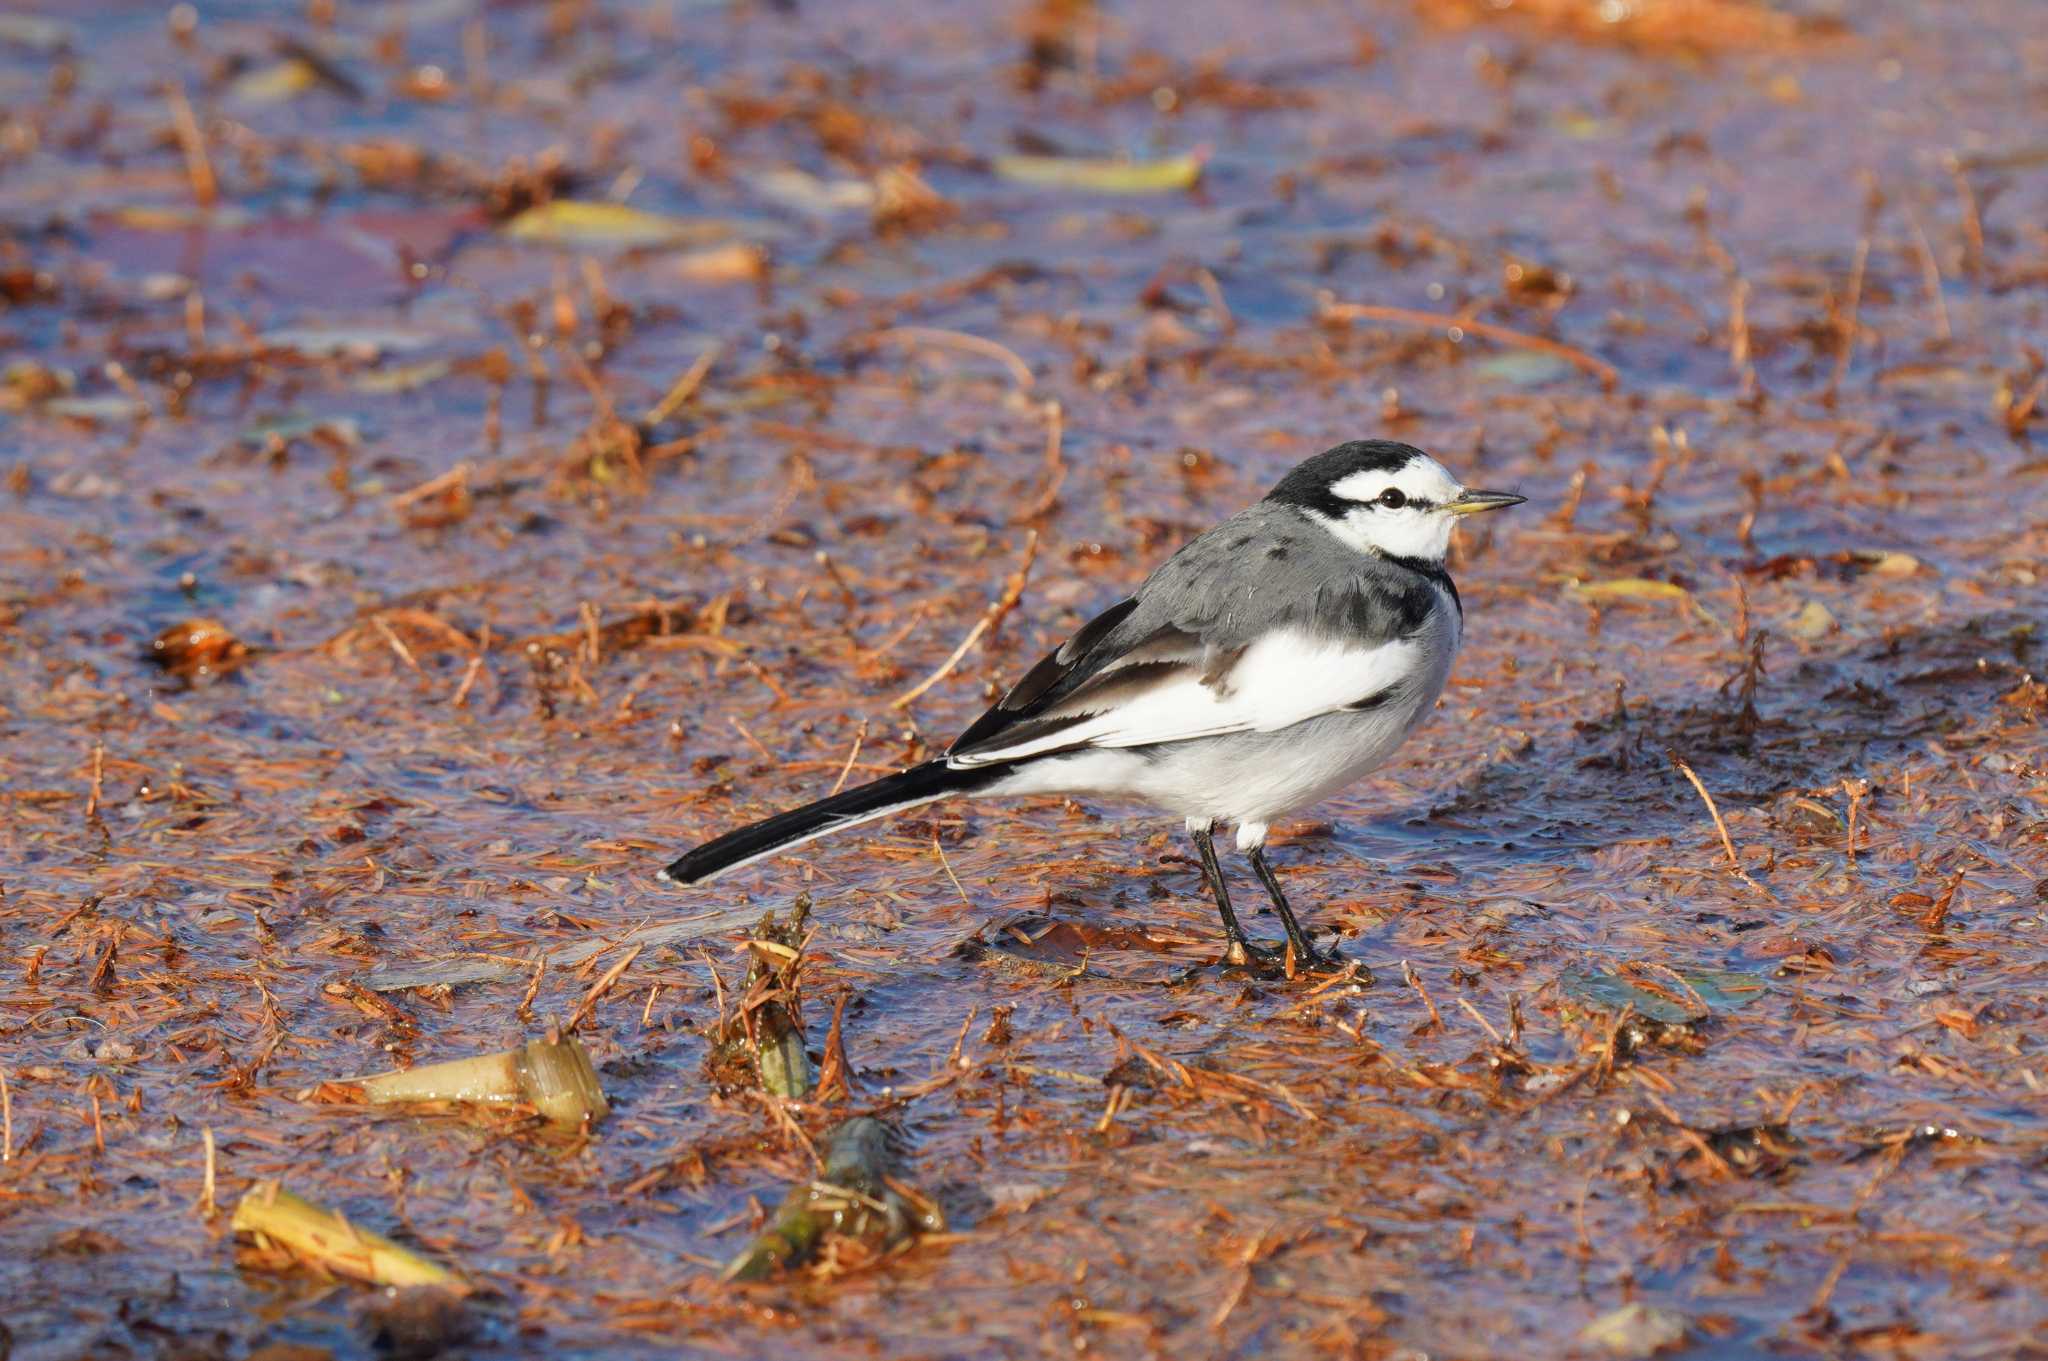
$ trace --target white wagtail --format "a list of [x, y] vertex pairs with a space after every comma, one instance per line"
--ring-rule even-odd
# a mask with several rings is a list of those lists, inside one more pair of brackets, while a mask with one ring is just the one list
[[1092, 618], [955, 739], [942, 757], [720, 836], [678, 858], [659, 876], [669, 882], [700, 883], [814, 839], [946, 797], [1050, 794], [1135, 798], [1184, 817], [1221, 916], [1233, 965], [1267, 953], [1247, 940], [1232, 907], [1211, 837], [1216, 823], [1229, 823], [1277, 910], [1295, 954], [1304, 965], [1317, 958], [1263, 853], [1273, 821], [1319, 802], [1385, 763], [1433, 709], [1462, 638], [1462, 604], [1443, 561], [1458, 518], [1521, 503], [1519, 494], [1468, 489], [1416, 447], [1388, 441], [1353, 441], [1297, 465], [1263, 500], [1184, 545], [1129, 596]]

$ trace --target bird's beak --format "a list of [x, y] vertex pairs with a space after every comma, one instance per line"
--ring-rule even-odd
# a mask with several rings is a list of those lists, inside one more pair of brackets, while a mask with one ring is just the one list
[[1527, 498], [1516, 494], [1496, 491], [1476, 490], [1465, 490], [1455, 499], [1448, 503], [1446, 508], [1454, 514], [1462, 517], [1501, 509], [1526, 502]]

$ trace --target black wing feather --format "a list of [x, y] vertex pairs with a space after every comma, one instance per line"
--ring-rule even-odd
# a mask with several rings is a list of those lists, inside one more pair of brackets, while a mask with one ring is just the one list
[[[955, 739], [948, 749], [948, 755], [968, 754], [999, 736], [1010, 742], [1025, 730], [1021, 726], [1063, 700], [1113, 662], [1152, 638], [1127, 641], [1117, 637], [1120, 628], [1138, 607], [1137, 596], [1123, 598], [1092, 618], [1056, 649], [1042, 658], [994, 705], [989, 708]], [[1046, 732], [1080, 721], [1082, 714], [1047, 721]]]

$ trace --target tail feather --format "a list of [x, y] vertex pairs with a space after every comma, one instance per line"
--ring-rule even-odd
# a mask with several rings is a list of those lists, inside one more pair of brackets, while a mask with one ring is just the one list
[[684, 854], [656, 876], [666, 881], [684, 884], [703, 883], [777, 853], [849, 828], [945, 797], [987, 787], [1009, 773], [1009, 766], [985, 766], [954, 770], [943, 760], [934, 760], [724, 834]]

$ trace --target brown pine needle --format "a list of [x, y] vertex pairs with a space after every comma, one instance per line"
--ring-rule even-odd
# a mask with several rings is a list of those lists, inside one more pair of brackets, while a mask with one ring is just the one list
[[217, 1216], [217, 1146], [215, 1134], [211, 1127], [205, 1127], [202, 1132], [205, 1158], [203, 1184], [198, 1208], [203, 1218], [209, 1221]]
[[773, 763], [776, 758], [751, 732], [736, 716], [729, 716], [730, 724], [756, 751], [764, 761]]
[[1940, 896], [1919, 919], [1919, 924], [1928, 931], [1937, 931], [1941, 929], [1958, 891], [1964, 882], [1965, 872], [1958, 869], [1953, 875]]
[[640, 424], [643, 430], [650, 430], [666, 421], [685, 405], [695, 395], [722, 351], [722, 346], [714, 343], [703, 352], [684, 375], [675, 383], [664, 397], [642, 417]]
[[105, 751], [104, 742], [96, 740], [92, 752], [91, 782], [86, 816], [89, 821], [96, 817], [103, 794]]
[[451, 699], [451, 705], [459, 708], [465, 706], [470, 692], [482, 671], [484, 659], [480, 652], [471, 658], [461, 682]]
[[1733, 872], [1745, 882], [1762, 892], [1761, 887], [1748, 874], [1741, 863], [1724, 819], [1714, 799], [1692, 767], [1673, 750], [1667, 750], [1667, 757], [1690, 782], [1701, 797], [1713, 820]]
[[1430, 1019], [1428, 1026], [1441, 1033], [1445, 1028], [1442, 1018], [1419, 976], [1408, 961], [1403, 960], [1401, 964], [1404, 980], [1415, 990], [1427, 1009]]
[[868, 721], [864, 717], [859, 724], [854, 741], [845, 763], [827, 797], [838, 794], [846, 783], [861, 751], [868, 729]]
[[942, 846], [936, 826], [933, 831], [933, 841], [934, 849], [947, 877], [952, 883], [965, 906], [972, 910], [972, 903], [950, 865]]
[[196, 202], [203, 208], [211, 208], [218, 200], [218, 184], [202, 131], [181, 84], [173, 82], [165, 87], [165, 96], [172, 116], [174, 132], [185, 160], [188, 179]]
[[1673, 751], [1666, 754], [1677, 768], [1691, 783], [1702, 799], [1712, 818], [1731, 866], [1739, 872], [1742, 867], [1725, 822], [1712, 796], [1696, 773], [1688, 763]]
[[1030, 392], [1035, 381], [1029, 367], [1015, 352], [995, 341], [966, 333], [927, 326], [904, 326], [877, 331], [866, 337], [866, 344], [871, 347], [887, 343], [934, 346], [970, 352], [994, 359], [1005, 367], [1020, 391]]
[[605, 972], [593, 985], [563, 1028], [566, 1031], [575, 1031], [589, 1017], [598, 1003], [642, 952], [644, 945], [636, 943], [621, 959]]
[[465, 486], [468, 478], [474, 470], [473, 464], [465, 459], [449, 470], [390, 498], [389, 505], [393, 510], [400, 510], [446, 491]]
[[1836, 397], [1854, 356], [1857, 342], [1861, 299], [1871, 243], [1866, 235], [1859, 240], [1855, 249], [1842, 317], [1837, 325], [1838, 337], [1835, 361], [1826, 392], [1830, 401]]
[[543, 954], [536, 964], [528, 986], [515, 1011], [521, 1018], [531, 1017], [531, 1009], [542, 984], [547, 968], [547, 957]]
[[1903, 209], [1913, 235], [1915, 250], [1922, 276], [1923, 288], [1935, 318], [1937, 343], [1945, 345], [1953, 339], [1953, 331], [1943, 292], [1943, 286], [1938, 260], [1917, 215], [1909, 203]]
[[915, 687], [893, 700], [891, 707], [898, 709], [906, 707], [948, 676], [982, 637], [996, 627], [1019, 602], [1039, 545], [1039, 533], [1034, 529], [1028, 533], [1022, 560], [1007, 582], [1003, 594], [991, 604], [960, 644], [940, 667]]
[[1613, 366], [1582, 350], [1547, 338], [1462, 316], [1426, 312], [1403, 308], [1341, 302], [1325, 299], [1320, 311], [1322, 318], [1338, 320], [1361, 320], [1471, 334], [1512, 346], [1551, 354], [1598, 378], [1605, 388], [1612, 389], [1619, 383], [1619, 373]]
[[1496, 1044], [1506, 1047], [1507, 1042], [1497, 1029], [1488, 1021], [1482, 1012], [1467, 999], [1460, 997], [1458, 1003], [1492, 1038]]
[[370, 621], [374, 628], [403, 662], [416, 674], [425, 679], [425, 674], [413, 653], [389, 626], [381, 616], [372, 615]]
[[1026, 509], [1013, 518], [1013, 524], [1028, 524], [1040, 519], [1051, 511], [1068, 473], [1063, 454], [1063, 407], [1057, 400], [1048, 400], [1042, 405], [1047, 427], [1044, 460], [1046, 467], [1046, 482], [1041, 492]]

